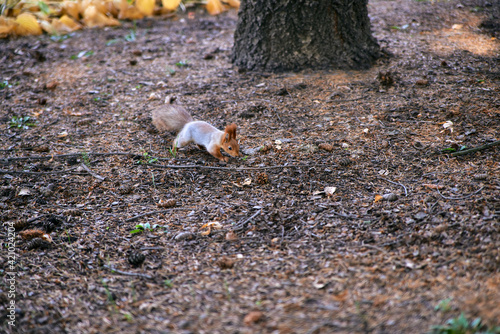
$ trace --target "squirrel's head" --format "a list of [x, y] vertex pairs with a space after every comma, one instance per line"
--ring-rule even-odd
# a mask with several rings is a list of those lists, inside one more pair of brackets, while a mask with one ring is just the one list
[[236, 124], [233, 123], [225, 127], [224, 136], [222, 143], [222, 147], [225, 152], [234, 157], [242, 156], [239, 150], [239, 144], [236, 138]]

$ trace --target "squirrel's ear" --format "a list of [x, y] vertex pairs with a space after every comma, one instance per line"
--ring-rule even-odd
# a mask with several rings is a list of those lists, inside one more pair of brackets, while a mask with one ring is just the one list
[[229, 142], [229, 141], [231, 137], [230, 138], [230, 133], [226, 132], [228, 131], [226, 130], [225, 136], [224, 139], [225, 137], [225, 142]]
[[233, 123], [227, 126], [226, 125], [225, 131], [228, 135], [229, 133], [229, 138], [237, 139], [236, 138], [236, 124]]

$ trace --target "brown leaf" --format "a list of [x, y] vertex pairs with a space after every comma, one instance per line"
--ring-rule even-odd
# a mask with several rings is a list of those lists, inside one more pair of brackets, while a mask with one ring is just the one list
[[332, 297], [335, 301], [340, 302], [345, 302], [347, 299], [349, 295], [348, 289], [336, 295], [332, 295]]
[[326, 143], [322, 143], [318, 145], [319, 148], [324, 150], [330, 152], [333, 150], [333, 146], [330, 144]]
[[218, 266], [222, 269], [229, 269], [233, 268], [235, 261], [235, 260], [225, 257], [223, 257], [216, 262], [217, 266]]
[[263, 318], [264, 314], [260, 311], [253, 311], [249, 313], [244, 317], [244, 321], [245, 325], [249, 326], [259, 321]]
[[442, 185], [430, 184], [423, 184], [423, 186], [424, 186], [431, 189], [443, 189], [443, 186]]
[[176, 201], [175, 199], [168, 199], [166, 200], [160, 199], [157, 205], [160, 208], [170, 208], [175, 206], [177, 202]]
[[226, 233], [225, 239], [228, 241], [237, 241], [238, 239], [238, 238], [237, 234], [232, 231], [230, 231]]

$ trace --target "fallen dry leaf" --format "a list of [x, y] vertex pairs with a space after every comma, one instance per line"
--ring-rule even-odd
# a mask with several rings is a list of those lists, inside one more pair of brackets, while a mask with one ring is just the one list
[[42, 29], [39, 24], [36, 18], [33, 14], [29, 13], [22, 13], [16, 18], [15, 22], [18, 24], [15, 29], [16, 34], [21, 36], [32, 35], [38, 35], [42, 34]]
[[223, 257], [216, 262], [217, 266], [218, 266], [222, 269], [230, 269], [234, 267], [235, 260], [231, 259], [227, 257]]
[[217, 15], [223, 12], [225, 9], [223, 5], [220, 1], [221, 0], [207, 0], [206, 7], [207, 11], [212, 15]]
[[327, 196], [329, 197], [333, 195], [336, 191], [336, 187], [325, 187], [324, 191]]
[[344, 291], [338, 294], [334, 295], [332, 295], [332, 297], [335, 301], [340, 302], [345, 302], [348, 298], [349, 294], [348, 290], [344, 290]]
[[139, 10], [141, 12], [145, 15], [147, 16], [151, 16], [153, 13], [155, 6], [155, 0], [136, 0], [136, 6]]
[[173, 11], [177, 9], [181, 1], [182, 0], [162, 0], [162, 4], [164, 8], [170, 11]]
[[232, 231], [230, 231], [226, 233], [225, 238], [228, 241], [237, 241], [238, 239], [238, 238], [237, 234]]
[[431, 189], [443, 189], [444, 187], [445, 186], [434, 184], [423, 184], [423, 186], [424, 186]]
[[259, 321], [263, 318], [264, 315], [263, 312], [259, 311], [252, 311], [245, 316], [243, 322], [244, 320], [245, 325], [249, 326]]

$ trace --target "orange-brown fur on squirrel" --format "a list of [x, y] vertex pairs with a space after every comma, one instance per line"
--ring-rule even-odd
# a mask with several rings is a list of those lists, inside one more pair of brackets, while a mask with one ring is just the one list
[[210, 154], [222, 161], [228, 162], [229, 158], [223, 156], [220, 151], [221, 147], [227, 153], [234, 157], [241, 156], [239, 149], [239, 144], [236, 138], [236, 124], [227, 125], [224, 131], [220, 131], [208, 123], [203, 121], [194, 121], [185, 108], [175, 105], [165, 105], [152, 111], [152, 121], [154, 126], [160, 131], [174, 131], [179, 132], [173, 143], [173, 147], [181, 148], [190, 143], [195, 143], [200, 147], [204, 146]]

